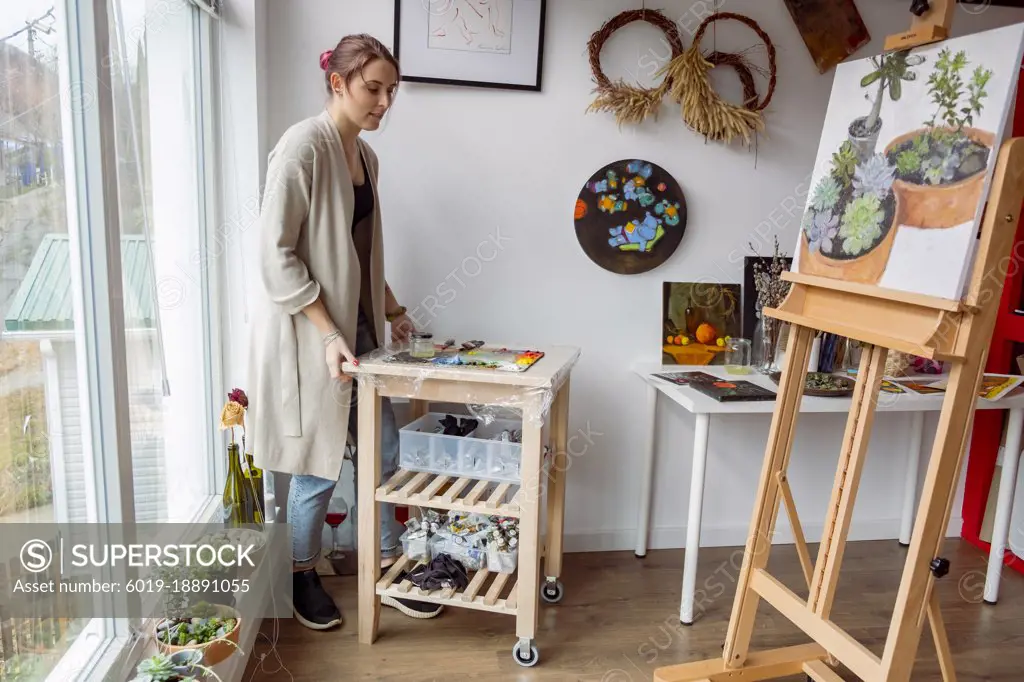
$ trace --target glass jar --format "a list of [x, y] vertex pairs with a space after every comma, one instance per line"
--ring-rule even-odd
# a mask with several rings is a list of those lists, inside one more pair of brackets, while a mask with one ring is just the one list
[[782, 330], [782, 324], [780, 320], [763, 315], [761, 314], [755, 329], [753, 348], [754, 363], [759, 372], [766, 374], [771, 374], [782, 370], [778, 360]]
[[745, 374], [750, 374], [752, 371], [751, 365], [752, 347], [751, 341], [746, 339], [730, 339], [727, 343], [727, 348], [725, 360], [725, 369], [727, 373], [740, 375]]
[[423, 332], [413, 332], [411, 335], [411, 341], [410, 356], [417, 358], [432, 358], [434, 355], [434, 347], [431, 333]]

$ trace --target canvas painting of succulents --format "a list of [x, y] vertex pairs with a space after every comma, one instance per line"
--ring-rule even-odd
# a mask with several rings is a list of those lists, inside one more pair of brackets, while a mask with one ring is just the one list
[[838, 65], [805, 207], [793, 267], [796, 272], [957, 300], [968, 277], [976, 237], [1000, 147], [1006, 135], [1024, 47], [1024, 23]]

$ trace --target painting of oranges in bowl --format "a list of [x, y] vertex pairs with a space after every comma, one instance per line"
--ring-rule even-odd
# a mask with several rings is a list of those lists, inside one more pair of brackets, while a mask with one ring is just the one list
[[665, 282], [663, 286], [662, 359], [663, 364], [692, 365], [724, 364], [731, 338], [740, 336], [740, 284], [693, 283], [679, 283]]

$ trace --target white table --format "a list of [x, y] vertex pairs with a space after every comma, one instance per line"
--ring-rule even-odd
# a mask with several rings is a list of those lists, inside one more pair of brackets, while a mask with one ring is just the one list
[[[778, 387], [768, 377], [755, 372], [748, 375], [728, 375], [721, 366], [690, 366], [644, 363], [634, 366], [633, 371], [646, 382], [649, 430], [642, 471], [642, 487], [638, 512], [638, 533], [635, 553], [639, 558], [646, 555], [649, 527], [655, 454], [657, 401], [660, 394], [694, 414], [695, 420], [692, 467], [686, 537], [680, 620], [685, 625], [692, 624], [710, 422], [711, 414], [773, 414], [776, 401], [752, 401], [720, 402], [691, 388], [680, 386], [653, 376], [657, 373], [700, 371], [727, 379], [749, 381], [777, 391]], [[1004, 457], [985, 591], [985, 601], [995, 602], [998, 592], [998, 582], [1008, 535], [1024, 414], [1024, 394], [995, 401], [978, 399], [978, 408], [1009, 410], [1008, 434]], [[917, 500], [917, 486], [925, 412], [941, 410], [944, 394], [920, 395], [906, 393], [878, 401], [879, 412], [911, 412], [912, 434], [905, 477], [905, 489], [899, 538], [900, 544], [909, 545]], [[802, 413], [848, 413], [852, 403], [851, 398], [828, 398], [803, 396], [799, 406]]]

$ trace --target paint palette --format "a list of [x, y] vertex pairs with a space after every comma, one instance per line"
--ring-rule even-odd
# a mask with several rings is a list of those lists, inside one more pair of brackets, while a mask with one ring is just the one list
[[435, 345], [435, 355], [430, 358], [413, 357], [409, 351], [402, 351], [392, 356], [392, 361], [414, 364], [425, 364], [437, 366], [452, 366], [514, 372], [523, 372], [527, 370], [543, 357], [544, 353], [539, 351], [510, 349], [502, 347], [496, 348], [480, 347], [469, 350], [451, 348], [442, 350], [443, 346]]

